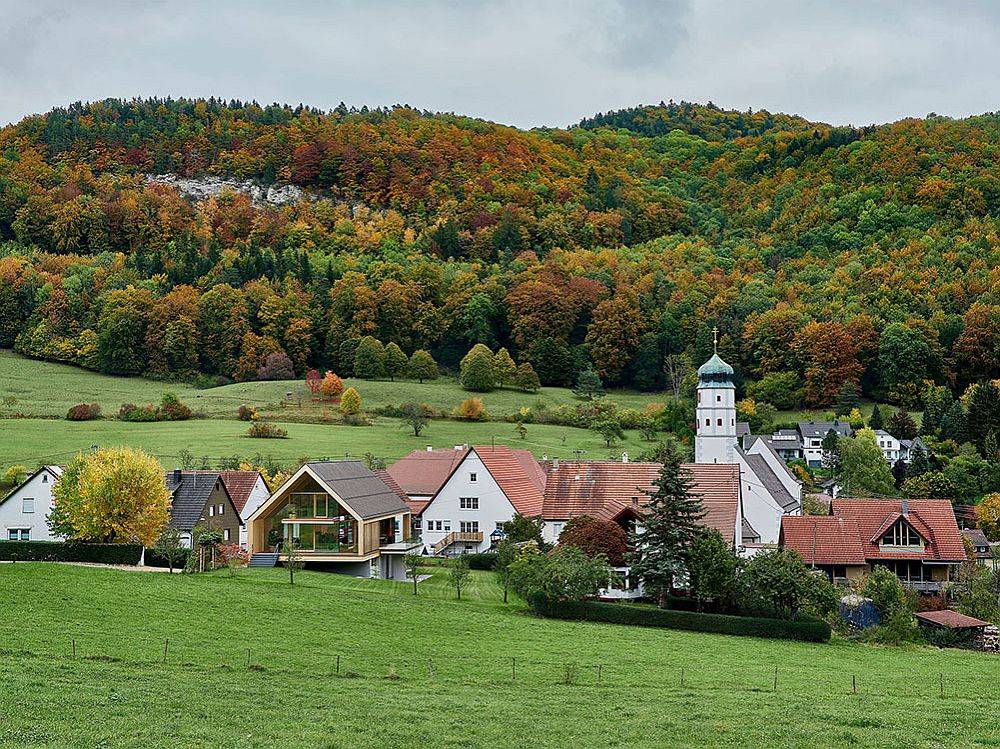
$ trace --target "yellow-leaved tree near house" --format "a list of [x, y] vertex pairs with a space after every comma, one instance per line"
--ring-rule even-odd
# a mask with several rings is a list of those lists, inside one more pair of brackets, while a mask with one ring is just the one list
[[166, 487], [163, 468], [155, 458], [140, 450], [127, 447], [111, 447], [76, 456], [53, 488], [54, 505], [49, 524], [55, 533], [74, 540], [109, 543], [140, 543], [152, 547], [168, 524], [171, 496]]

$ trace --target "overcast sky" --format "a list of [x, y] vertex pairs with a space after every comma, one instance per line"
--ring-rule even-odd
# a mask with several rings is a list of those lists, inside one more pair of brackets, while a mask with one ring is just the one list
[[321, 106], [406, 103], [424, 109], [458, 112], [518, 126], [566, 126], [598, 111], [666, 100], [712, 101], [726, 108], [767, 108], [834, 123], [868, 124], [934, 112], [956, 116], [1000, 109], [1000, 2], [797, 0], [706, 2], [698, 0], [418, 0], [282, 2], [223, 0], [192, 2], [0, 0], [0, 124], [78, 100], [141, 96], [211, 96]]

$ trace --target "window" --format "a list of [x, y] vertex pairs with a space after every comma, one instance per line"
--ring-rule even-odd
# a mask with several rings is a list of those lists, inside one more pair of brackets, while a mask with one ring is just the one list
[[564, 523], [560, 522], [552, 523], [552, 530], [554, 537], [558, 538], [562, 531]]
[[30, 529], [24, 528], [20, 529], [8, 529], [8, 541], [26, 541], [30, 540]]
[[224, 504], [220, 504], [218, 505], [217, 514], [219, 515], [223, 515], [224, 513]]
[[22, 498], [22, 512], [25, 514], [30, 514], [34, 513], [34, 498]]
[[460, 509], [465, 510], [479, 510], [479, 497], [460, 497]]
[[717, 418], [717, 426], [721, 426], [720, 427], [723, 425], [723, 421], [720, 417], [718, 420]]
[[[443, 521], [444, 525], [443, 530], [446, 531], [451, 531], [451, 524], [450, 520], [447, 520]], [[441, 524], [439, 520], [439, 529]]]
[[223, 530], [223, 534], [224, 540], [225, 542], [229, 542], [231, 539], [231, 532], [229, 528]]
[[470, 482], [477, 482], [477, 473], [475, 472], [471, 472], [470, 475], [470, 479], [469, 477]]
[[42, 477], [42, 481], [43, 485], [48, 483], [48, 475], [47, 473], [43, 473]]
[[419, 530], [421, 527], [421, 519], [415, 516], [411, 518], [411, 528], [414, 530]]
[[882, 536], [881, 544], [889, 546], [918, 546], [922, 545], [922, 540], [915, 530], [907, 523], [903, 521], [899, 521]]
[[15, 541], [19, 540], [19, 529], [8, 529], [8, 540]]
[[478, 521], [462, 521], [460, 524], [460, 531], [463, 533], [475, 533], [479, 531], [479, 525]]
[[209, 509], [209, 515], [210, 517], [214, 516], [215, 512], [215, 506], [210, 504]]
[[722, 398], [721, 399], [721, 395], [717, 395], [717, 402], [721, 402]]
[[711, 422], [709, 418], [706, 418], [705, 421], [705, 426], [710, 426]]

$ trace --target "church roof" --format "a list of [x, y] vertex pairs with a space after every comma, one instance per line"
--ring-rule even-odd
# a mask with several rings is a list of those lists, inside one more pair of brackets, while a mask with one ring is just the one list
[[718, 387], [727, 385], [732, 386], [732, 381], [734, 373], [734, 368], [727, 363], [716, 353], [698, 369], [699, 386]]

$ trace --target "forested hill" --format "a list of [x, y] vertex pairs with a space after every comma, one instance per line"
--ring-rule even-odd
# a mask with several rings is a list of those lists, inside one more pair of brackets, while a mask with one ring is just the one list
[[[721, 352], [764, 400], [787, 398], [825, 406], [852, 380], [872, 395], [916, 406], [927, 379], [961, 390], [970, 382], [1000, 377], [1000, 279], [997, 228], [1000, 193], [997, 160], [1000, 120], [995, 114], [960, 120], [931, 116], [861, 130], [808, 122], [798, 117], [671, 102], [594, 116], [569, 129], [520, 130], [479, 120], [407, 109], [330, 111], [207, 100], [165, 100], [75, 104], [0, 130], [0, 346], [111, 372], [251, 378], [266, 355], [284, 350], [299, 370], [318, 365], [349, 375], [358, 339], [370, 335], [410, 351], [423, 347], [450, 367], [475, 343], [508, 347], [516, 359], [530, 361], [546, 383], [563, 384], [591, 361], [606, 382], [652, 389], [665, 387], [664, 362], [700, 362], [710, 349], [711, 327], [719, 325]], [[194, 203], [148, 174], [299, 186], [304, 199], [279, 206], [228, 191]]]

